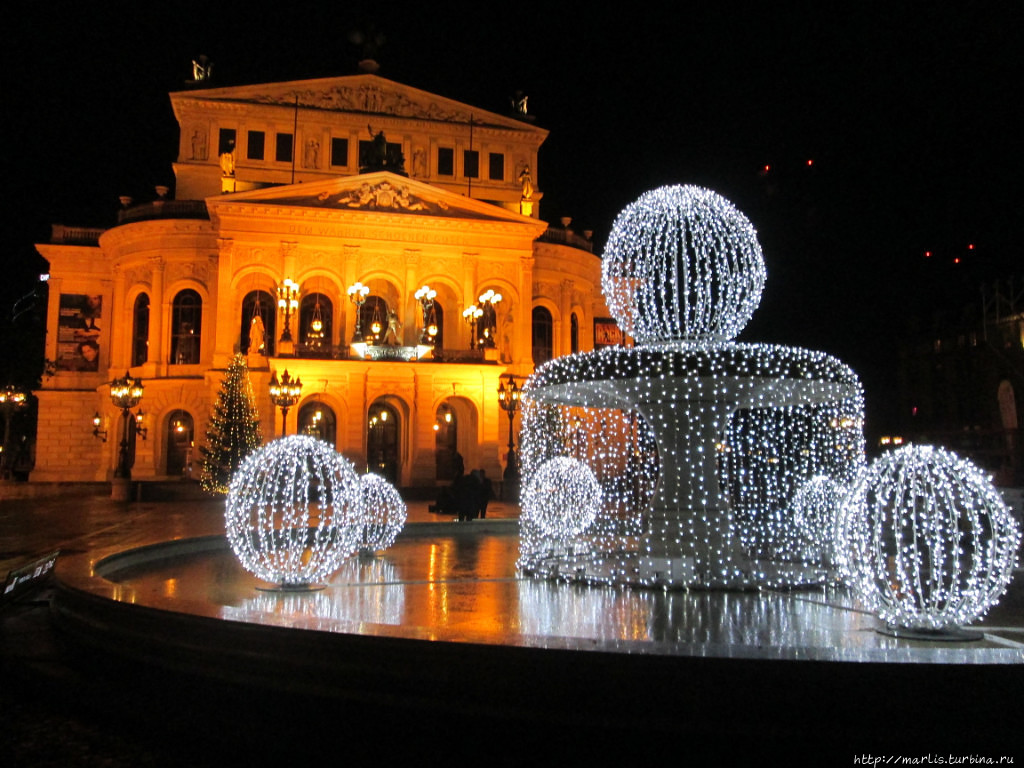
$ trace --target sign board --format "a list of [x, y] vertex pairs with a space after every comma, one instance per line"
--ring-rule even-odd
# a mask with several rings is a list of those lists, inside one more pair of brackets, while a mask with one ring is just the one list
[[3, 590], [0, 594], [0, 603], [9, 601], [18, 595], [42, 585], [52, 572], [60, 552], [58, 550], [48, 554], [21, 567], [10, 571], [4, 583]]

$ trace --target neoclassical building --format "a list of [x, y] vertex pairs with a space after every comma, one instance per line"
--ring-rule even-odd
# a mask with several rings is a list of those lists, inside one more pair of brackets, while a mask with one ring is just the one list
[[[540, 220], [537, 152], [548, 133], [523, 114], [494, 114], [367, 73], [346, 77], [224, 88], [196, 88], [169, 96], [181, 131], [174, 200], [160, 187], [154, 200], [140, 203], [123, 198], [118, 224], [107, 230], [54, 227], [53, 239], [37, 248], [50, 264], [47, 355], [57, 366], [40, 391], [34, 480], [107, 480], [115, 469], [123, 423], [109, 396], [109, 382], [127, 371], [144, 380], [141, 420], [147, 437], [135, 443], [134, 479], [178, 478], [195, 467], [225, 370], [234, 353], [246, 354], [265, 437], [302, 431], [320, 435], [360, 466], [379, 469], [401, 486], [431, 486], [450, 477], [455, 454], [494, 477], [504, 470], [509, 423], [497, 396], [500, 377], [529, 375], [536, 365], [557, 356], [616, 339], [600, 291], [600, 262], [587, 238]], [[288, 412], [286, 425], [270, 399], [268, 384], [286, 373], [303, 383], [300, 399]]]

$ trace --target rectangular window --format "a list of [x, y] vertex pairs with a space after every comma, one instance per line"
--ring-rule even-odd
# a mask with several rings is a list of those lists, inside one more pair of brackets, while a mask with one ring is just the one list
[[492, 180], [504, 180], [504, 153], [489, 153], [489, 178]]
[[479, 153], [474, 150], [464, 150], [464, 175], [468, 178], [479, 178]]
[[289, 133], [276, 133], [276, 148], [275, 159], [279, 162], [291, 162], [293, 158], [293, 135]]
[[454, 176], [454, 152], [453, 148], [441, 147], [438, 148], [437, 165], [437, 174], [441, 176]]
[[348, 163], [348, 139], [344, 138], [332, 138], [331, 143], [331, 166], [338, 167], [347, 167]]
[[262, 131], [249, 131], [247, 139], [247, 158], [253, 160], [264, 160], [265, 138], [265, 133]]
[[235, 148], [236, 134], [235, 129], [220, 128], [219, 132], [218, 149], [218, 156], [227, 153], [233, 152]]

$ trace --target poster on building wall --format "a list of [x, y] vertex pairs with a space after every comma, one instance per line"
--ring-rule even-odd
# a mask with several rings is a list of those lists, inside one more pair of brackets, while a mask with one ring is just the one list
[[618, 325], [614, 319], [610, 318], [595, 318], [594, 323], [594, 345], [596, 350], [604, 347], [620, 345], [623, 343], [623, 335]]
[[102, 295], [69, 294], [60, 294], [59, 310], [56, 369], [62, 371], [99, 371], [99, 339], [101, 331], [102, 313]]

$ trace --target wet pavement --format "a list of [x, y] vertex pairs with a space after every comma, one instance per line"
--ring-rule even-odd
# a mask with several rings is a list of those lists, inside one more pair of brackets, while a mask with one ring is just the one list
[[[709, 707], [732, 711], [729, 691], [736, 691], [735, 714], [762, 743], [783, 749], [799, 736], [820, 751], [834, 748], [848, 765], [856, 749], [892, 743], [899, 731], [881, 709], [878, 718], [853, 714], [840, 703], [843, 698], [871, 707], [875, 697], [906, 696], [908, 684], [923, 698], [915, 706], [936, 707], [933, 691], [952, 691], [934, 723], [956, 722], [947, 710], [969, 704], [988, 719], [972, 726], [979, 739], [964, 742], [978, 754], [1013, 743], [1004, 725], [1024, 715], [1024, 584], [1020, 574], [1009, 592], [980, 625], [985, 639], [967, 644], [917, 643], [878, 634], [878, 622], [836, 591], [801, 593], [670, 593], [573, 586], [521, 579], [515, 571], [517, 507], [494, 502], [485, 521], [460, 523], [429, 513], [426, 502], [410, 503], [410, 529], [389, 552], [373, 559], [353, 559], [322, 591], [302, 596], [264, 593], [218, 540], [223, 532], [222, 501], [115, 503], [100, 495], [79, 494], [72, 498], [0, 500], [0, 572], [59, 547], [64, 562], [62, 575], [84, 591], [146, 611], [171, 612], [274, 631], [283, 628], [402, 641], [465, 645], [467, 659], [487, 647], [581, 654], [600, 660], [613, 686], [635, 658], [688, 656], [705, 661], [684, 673]], [[342, 753], [372, 757], [389, 753], [388, 728], [363, 708], [320, 702], [297, 720], [281, 715], [288, 697], [263, 699], [226, 675], [216, 685], [183, 669], [170, 677], [164, 668], [125, 663], [117, 648], [101, 654], [81, 647], [52, 626], [47, 592], [36, 592], [0, 611], [2, 669], [0, 765], [225, 765], [244, 755], [251, 765], [304, 751], [249, 743], [231, 748], [204, 743], [217, 735], [209, 720], [244, 729], [269, 718], [288, 734], [314, 727], [374, 735], [373, 743], [348, 744]], [[427, 765], [443, 761], [422, 758], [419, 746], [446, 745], [449, 755], [475, 756], [482, 722], [509, 743], [488, 762], [520, 765], [523, 758], [582, 753], [595, 746], [545, 747], [534, 741], [560, 732], [556, 724], [518, 719], [499, 727], [500, 716], [481, 711], [476, 725], [451, 716], [438, 693], [436, 710], [421, 690], [423, 706], [413, 719], [390, 720]], [[667, 756], [664, 722], [642, 727], [640, 718], [627, 726], [603, 721], [586, 730], [605, 758], [616, 751], [601, 739], [612, 733], [636, 755]], [[783, 688], [816, 692], [824, 679], [837, 687], [810, 710], [793, 697], [790, 715], [777, 722], [757, 708]], [[729, 718], [703, 719], [696, 705], [687, 714], [713, 738], [688, 752], [715, 754], [728, 745]], [[915, 731], [918, 749], [943, 746], [956, 730], [921, 726]], [[818, 726], [839, 717], [832, 737], [804, 735], [801, 718]], [[499, 657], [482, 655], [469, 672], [487, 676]], [[764, 755], [755, 764], [786, 764], [786, 751]], [[622, 668], [610, 666], [605, 652], [625, 658]], [[783, 665], [765, 673], [764, 658]], [[898, 671], [901, 667], [918, 667], [911, 677]], [[884, 667], [884, 675], [856, 670]], [[868, 664], [826, 664], [837, 659]], [[176, 544], [145, 549], [157, 541]]]

